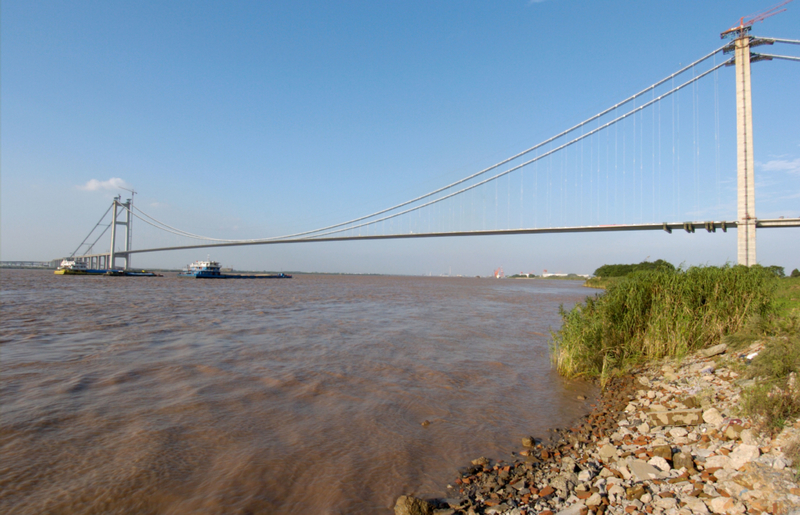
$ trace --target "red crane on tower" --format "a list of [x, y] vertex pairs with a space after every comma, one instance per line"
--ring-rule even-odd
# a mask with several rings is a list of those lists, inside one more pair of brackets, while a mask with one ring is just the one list
[[[786, 8], [781, 8], [784, 6], [794, 0], [786, 0], [762, 12], [745, 16], [740, 19], [740, 24], [721, 33], [721, 38], [732, 37], [737, 38], [743, 36], [751, 30], [752, 25], [776, 14], [786, 11]], [[745, 18], [749, 18], [746, 22]]]

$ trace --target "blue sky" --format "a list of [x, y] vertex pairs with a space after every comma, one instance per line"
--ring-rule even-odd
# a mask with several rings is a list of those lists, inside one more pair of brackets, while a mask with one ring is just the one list
[[[103, 214], [121, 183], [137, 189], [136, 205], [149, 214], [185, 231], [217, 238], [259, 238], [312, 229], [380, 210], [466, 176], [531, 146], [646, 87], [723, 44], [718, 35], [745, 15], [769, 8], [773, 1], [645, 2], [548, 0], [491, 2], [2, 2], [0, 23], [1, 123], [0, 254], [3, 260], [46, 260], [71, 253]], [[662, 258], [684, 264], [721, 264], [736, 259], [735, 231], [727, 234], [648, 234], [558, 235], [290, 245], [136, 255], [136, 267], [178, 267], [207, 255], [240, 269], [381, 273], [486, 275], [499, 266], [510, 271], [591, 272], [603, 263]], [[639, 124], [661, 117], [662, 138], [656, 146], [627, 138], [628, 158], [651, 164], [673, 144], [666, 133], [680, 129], [679, 198], [664, 189], [675, 178], [616, 187], [617, 203], [575, 208], [575, 198], [600, 200], [599, 177], [577, 197], [535, 187], [532, 169], [493, 186], [500, 199], [496, 224], [622, 223], [616, 219], [573, 219], [568, 213], [618, 210], [626, 197], [629, 222], [695, 219], [735, 219], [735, 141], [732, 67], [711, 78], [677, 100], [682, 126], [671, 121], [667, 107], [643, 115]], [[753, 64], [753, 92], [758, 217], [800, 216], [800, 64], [784, 61]], [[800, 269], [800, 229], [759, 231], [759, 262]], [[800, 39], [800, 3], [789, 3], [788, 10], [755, 26], [755, 35]], [[135, 221], [134, 248], [189, 243]], [[550, 180], [580, 158], [573, 154], [540, 169], [542, 181]], [[608, 151], [608, 138], [580, 151], [587, 157]], [[775, 45], [769, 53], [799, 55], [797, 46]], [[476, 203], [473, 195], [450, 208], [461, 213]], [[714, 131], [714, 102], [719, 104], [720, 131]], [[646, 127], [655, 141], [655, 124]]]

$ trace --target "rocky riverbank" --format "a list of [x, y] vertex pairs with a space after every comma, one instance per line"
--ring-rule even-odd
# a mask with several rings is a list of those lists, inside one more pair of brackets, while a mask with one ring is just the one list
[[753, 421], [737, 416], [737, 407], [742, 388], [748, 384], [732, 369], [762, 349], [757, 343], [749, 349], [732, 353], [722, 344], [679, 362], [667, 361], [610, 382], [590, 414], [575, 427], [555, 431], [548, 437], [522, 439], [523, 448], [509, 461], [496, 461], [485, 458], [475, 459], [448, 488], [447, 498], [424, 500], [402, 495], [395, 505], [395, 515], [440, 514], [647, 515], [763, 514], [800, 515], [800, 491], [790, 457], [800, 445], [800, 420], [787, 422], [785, 429], [774, 437], [759, 433]]

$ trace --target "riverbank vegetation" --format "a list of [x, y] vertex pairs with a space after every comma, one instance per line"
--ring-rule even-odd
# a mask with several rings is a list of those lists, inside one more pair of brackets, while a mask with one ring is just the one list
[[767, 320], [775, 310], [774, 301], [779, 279], [775, 271], [762, 267], [722, 266], [693, 267], [685, 270], [663, 267], [634, 272], [608, 286], [605, 293], [589, 298], [569, 311], [562, 309], [563, 326], [553, 334], [552, 347], [553, 358], [558, 371], [566, 377], [598, 378], [604, 384], [610, 377], [634, 365], [666, 357], [682, 357], [693, 351], [719, 342], [724, 336], [736, 333], [753, 319]]
[[800, 415], [800, 274], [785, 275], [781, 267], [761, 267], [725, 266], [721, 267], [693, 267], [686, 270], [664, 268], [630, 272], [627, 276], [605, 279], [606, 292], [589, 298], [569, 311], [562, 309], [563, 326], [553, 334], [552, 351], [557, 370], [564, 376], [599, 379], [602, 385], [615, 375], [635, 366], [666, 357], [679, 359], [696, 350], [724, 342], [733, 352], [757, 345], [762, 350], [746, 359], [735, 352], [725, 365], [735, 367], [749, 384], [742, 394], [740, 409], [743, 414], [752, 417], [767, 431], [778, 431], [788, 421]]
[[780, 430], [786, 422], [800, 416], [800, 385], [797, 378], [800, 373], [800, 275], [779, 280], [771, 318], [749, 327], [730, 338], [732, 345], [741, 344], [751, 340], [760, 340], [764, 342], [764, 348], [743, 371], [746, 377], [754, 380], [754, 384], [743, 392], [741, 406], [743, 413], [757, 419], [762, 427], [770, 432]]
[[660, 259], [653, 262], [646, 261], [636, 264], [620, 264], [604, 265], [595, 270], [592, 277], [585, 282], [584, 286], [593, 288], [606, 289], [612, 285], [617, 283], [632, 273], [646, 271], [669, 271], [673, 272], [677, 269], [670, 263]]

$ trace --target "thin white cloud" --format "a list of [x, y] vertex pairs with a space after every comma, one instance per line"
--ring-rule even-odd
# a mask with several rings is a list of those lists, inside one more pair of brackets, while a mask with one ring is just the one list
[[793, 159], [795, 160], [779, 159], [771, 160], [765, 163], [760, 164], [762, 170], [769, 172], [786, 172], [800, 175], [800, 158]]
[[111, 178], [106, 181], [100, 181], [96, 179], [92, 179], [82, 186], [78, 186], [79, 189], [86, 191], [114, 190], [123, 189], [131, 189], [131, 186], [121, 178]]
[[800, 192], [796, 192], [798, 193], [791, 194], [786, 196], [780, 197], [780, 200], [795, 199], [800, 199]]

